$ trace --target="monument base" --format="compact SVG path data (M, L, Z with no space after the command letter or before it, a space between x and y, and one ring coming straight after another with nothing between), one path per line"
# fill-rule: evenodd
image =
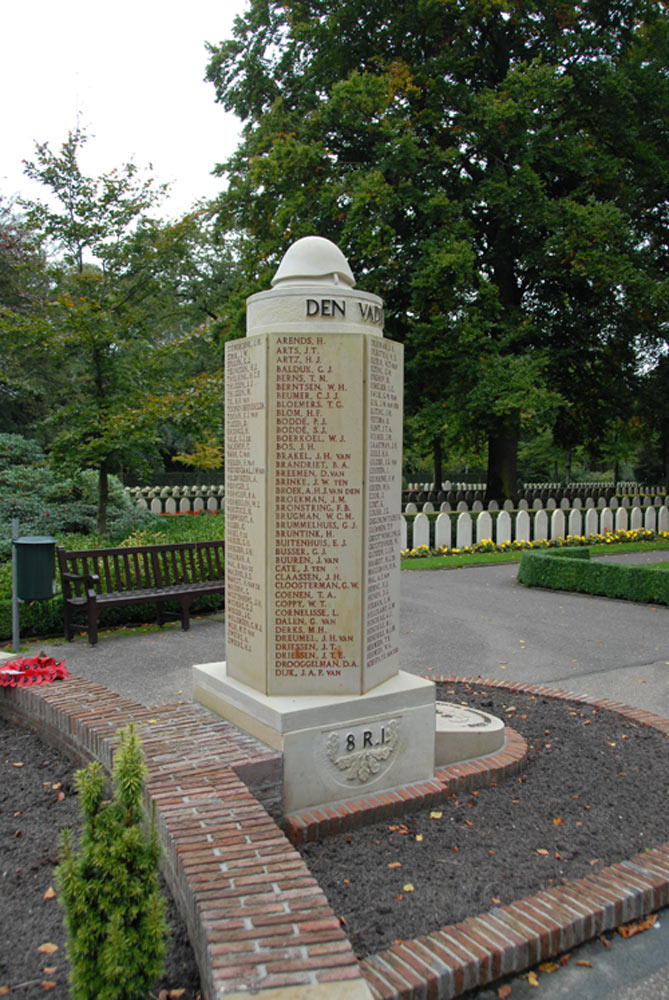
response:
M283 754L283 812L287 814L385 791L433 777L435 754L435 686L431 681L402 671L362 696L267 696L227 675L225 661L193 666L193 699Z

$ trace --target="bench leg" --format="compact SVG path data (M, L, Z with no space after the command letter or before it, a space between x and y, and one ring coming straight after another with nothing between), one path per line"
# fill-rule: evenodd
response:
M181 609L182 629L184 630L189 630L190 624L190 607L193 599L192 597L184 596L179 599Z
M96 603L93 601L89 601L87 605L87 625L88 641L90 645L95 645L98 641L98 609Z
M163 601L157 601L157 622L160 627L162 627L165 619Z
M74 636L74 632L72 620L72 610L66 600L63 601L64 621L64 629L65 637L68 642L72 641Z

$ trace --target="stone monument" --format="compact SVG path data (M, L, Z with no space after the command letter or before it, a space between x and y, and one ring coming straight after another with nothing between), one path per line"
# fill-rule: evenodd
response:
M286 253L268 291L255 294L247 301L247 337L226 345L225 377L226 477L226 661L194 666L192 697L283 754L283 804L285 813L398 787L433 776L435 745L435 688L431 681L400 671L398 651L402 409L402 346L383 337L383 305L380 297L354 289L355 281L343 253L327 239L308 237L297 241Z

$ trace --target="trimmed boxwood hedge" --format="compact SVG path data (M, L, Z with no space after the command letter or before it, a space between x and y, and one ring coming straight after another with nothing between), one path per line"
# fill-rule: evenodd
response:
M590 551L586 548L564 548L555 550L527 551L522 554L517 580L526 585L577 592L644 603L669 604L669 573L658 573L653 571L653 567L596 562L590 562Z

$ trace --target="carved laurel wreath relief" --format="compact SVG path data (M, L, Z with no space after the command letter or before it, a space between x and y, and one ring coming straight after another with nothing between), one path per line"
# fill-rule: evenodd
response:
M383 742L378 741L372 746L367 745L359 749L347 749L346 743L354 738L334 731L327 736L327 757L341 771L345 771L347 780L363 783L376 776L382 769L383 764L395 753L399 743L398 720L394 719L388 722L383 731Z

